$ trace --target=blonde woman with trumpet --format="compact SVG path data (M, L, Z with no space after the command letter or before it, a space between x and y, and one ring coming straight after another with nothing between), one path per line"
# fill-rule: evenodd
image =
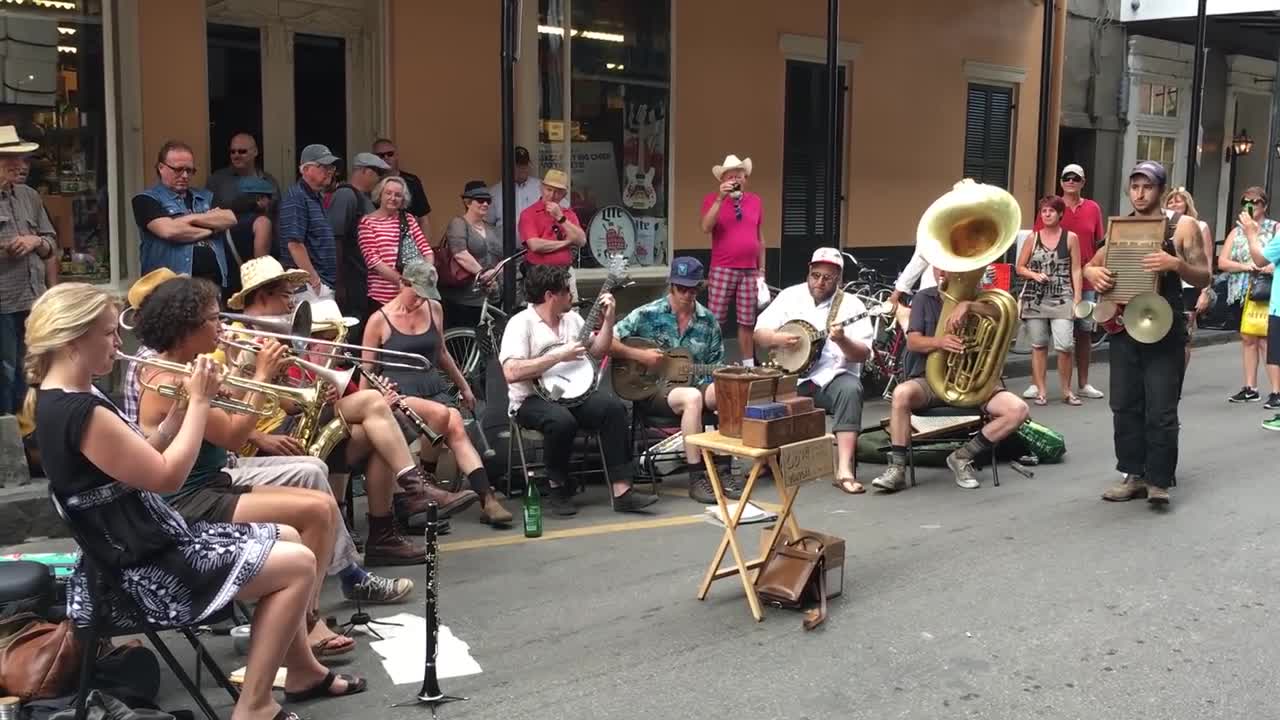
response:
M278 524L186 522L160 495L180 489L198 460L211 414L210 402L221 383L221 371L207 359L192 358L190 373L173 381L184 390L185 400L166 413L150 441L91 383L94 377L110 373L120 346L116 306L105 292L88 284L68 283L49 290L34 304L26 328L28 396L26 411L33 414L51 488L105 565L103 571L114 573L149 622L194 625L224 607L233 598L257 601L245 680L231 720L297 720L274 700L271 687L280 666L287 668L286 701L362 692L367 685L362 678L331 673L310 650L303 618L316 577L315 558L293 527ZM68 615L82 627L96 618L86 576L77 571L68 582ZM116 604L96 609L126 628L132 624Z

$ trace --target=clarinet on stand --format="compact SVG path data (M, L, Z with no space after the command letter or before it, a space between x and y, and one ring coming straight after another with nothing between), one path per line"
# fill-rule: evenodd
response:
M430 706L434 718L439 705L455 701L465 701L469 698L447 695L441 690L437 676L436 658L438 649L438 631L439 627L438 606L438 509L436 503L430 503L426 511L427 519L424 531L427 558L426 569L427 575L424 596L426 629L424 674L422 687L414 700L394 706L399 707L423 704Z

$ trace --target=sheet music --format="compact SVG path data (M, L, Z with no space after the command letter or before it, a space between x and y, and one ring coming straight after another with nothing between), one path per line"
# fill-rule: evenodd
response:
M954 427L961 427L980 420L980 415L964 416L948 416L924 417L912 415L911 424L913 431L918 434L935 433Z

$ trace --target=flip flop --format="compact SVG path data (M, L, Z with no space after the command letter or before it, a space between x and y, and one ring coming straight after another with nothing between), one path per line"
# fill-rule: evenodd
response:
M1078 397L1072 394L1063 399L1063 403L1068 405L1075 406L1079 406L1083 405L1082 401Z
M854 478L845 478L833 480L832 485L847 494L855 495L866 493L865 487L858 481ZM850 484L858 486L856 490L849 490L848 487Z
M366 679L346 674L338 674L330 671L319 683L305 690L294 692L285 692L285 702L295 703L318 698L334 698L363 693L367 688ZM346 689L340 693L331 693L330 690L334 682L340 678L347 683Z
M1035 397L1034 404L1038 406L1047 406L1047 399L1042 395Z
M344 655L354 651L357 643L354 639L343 635L336 634L312 644L311 649L316 658L334 657ZM344 640L351 640L346 644L340 644ZM334 647L334 643L339 643L340 647Z

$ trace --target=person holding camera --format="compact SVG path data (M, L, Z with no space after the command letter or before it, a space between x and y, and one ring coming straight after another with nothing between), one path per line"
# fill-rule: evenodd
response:
M717 190L706 195L702 204L701 229L712 237L711 267L708 277L709 307L720 325L727 323L729 304L734 301L739 346L744 367L754 365L754 347L753 334L765 260L765 247L762 234L763 209L760 195L744 191L752 169L752 161L729 154L721 165L714 166L712 171L719 184Z

